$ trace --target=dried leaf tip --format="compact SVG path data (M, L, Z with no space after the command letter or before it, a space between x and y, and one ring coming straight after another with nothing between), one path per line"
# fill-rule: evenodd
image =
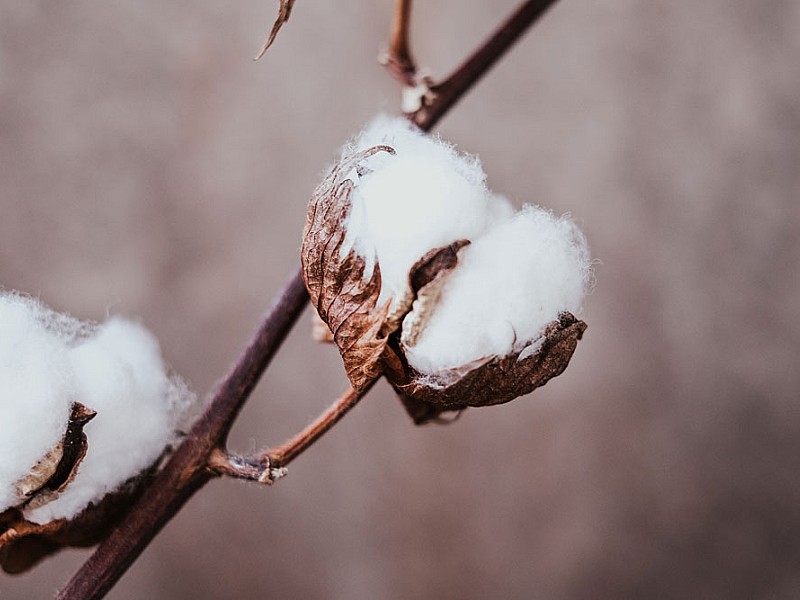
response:
M254 58L255 61L259 60L268 50L275 40L280 30L290 17L292 9L295 3L295 0L280 0L280 4L278 16L274 23L268 36L261 49Z

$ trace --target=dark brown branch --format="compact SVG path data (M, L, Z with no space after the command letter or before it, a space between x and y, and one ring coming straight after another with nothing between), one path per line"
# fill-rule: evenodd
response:
M521 36L556 0L527 0L503 23L487 41L444 81L431 87L432 99L420 107L411 118L423 130L429 131L439 120L494 64Z
M221 384L208 408L164 467L155 477L152 483L122 522L98 548L58 595L61 600L90 600L102 598L111 588L153 538L192 495L206 483L211 476L206 467L209 454L223 441L234 419L305 306L307 293L299 271L292 276L253 338L231 371Z
M233 422L258 380L303 310L307 300L307 294L299 270L289 280L251 342L218 389L209 407L122 522L98 548L58 595L59 600L98 600L107 593L160 530L178 511L188 499L208 481L212 474L207 467L210 455L223 444ZM555 0L525 2L501 29L437 89L438 95L412 119L427 132L494 63ZM317 437L303 438L304 449ZM297 452L282 456L295 457Z

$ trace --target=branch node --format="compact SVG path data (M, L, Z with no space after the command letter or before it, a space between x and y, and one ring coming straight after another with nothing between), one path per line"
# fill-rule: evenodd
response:
M436 93L433 88L433 81L430 76L426 75L418 77L416 77L410 82L405 84L401 89L401 109L404 114L411 115L415 114L423 108L432 104L436 97Z
M259 477L258 481L264 484L271 485L277 480L284 477L288 473L288 469L284 467L278 467L276 468L269 468L265 469L261 476Z

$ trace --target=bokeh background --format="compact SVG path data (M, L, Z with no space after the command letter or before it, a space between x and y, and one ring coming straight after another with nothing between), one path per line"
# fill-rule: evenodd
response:
M466 151L481 154L491 187L519 202L536 202L573 215L583 226L598 260L597 285L583 316L590 326L567 372L533 395L502 407L470 410L453 426L415 428L384 384L269 489L223 479L210 484L171 522L109 596L114 599L173 598L475 599L480 598L800 598L800 36L800 4L791 0L561 1L442 122L439 132ZM378 111L397 111L398 87L374 60L386 40L392 2L301 2L265 59L251 61L272 23L277 3L137 0L59 2L0 0L0 286L30 292L59 310L99 321L108 313L137 316L160 337L167 360L203 395L214 389L296 263L307 198L342 143ZM279 442L306 423L346 385L336 350L310 342L307 312L240 417L230 445L244 451ZM514 7L514 0L469 3L441 0L415 7L414 54L435 74L445 74ZM88 556L88 551L67 550L24 576L0 575L1 600L51 597Z

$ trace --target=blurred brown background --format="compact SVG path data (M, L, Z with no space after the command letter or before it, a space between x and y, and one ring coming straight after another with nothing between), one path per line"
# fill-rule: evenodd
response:
M591 325L567 373L533 395L497 409L471 409L453 426L414 428L386 385L380 387L269 490L231 481L212 482L171 523L112 592L110 598L390 598L800 598L800 208L800 3L789 0L561 1L445 120L439 130L464 150L481 154L492 187L512 198L570 212L582 223L601 266L584 317ZM159 336L168 359L199 393L208 393L242 348L286 276L296 266L306 200L342 143L379 110L398 107L397 87L374 61L388 32L391 2L298 2L290 22L262 62L251 62L276 13L276 2L2 1L0 6L0 285L40 295L46 303L84 318L102 319L107 312L138 316ZM308 340L308 313L280 353L236 426L231 446L244 451L279 442L317 413L346 384L337 353ZM514 0L472 3L441 0L415 7L414 54L436 74L444 74L513 8ZM20 577L0 576L0 600L51 597L89 554L72 549Z

